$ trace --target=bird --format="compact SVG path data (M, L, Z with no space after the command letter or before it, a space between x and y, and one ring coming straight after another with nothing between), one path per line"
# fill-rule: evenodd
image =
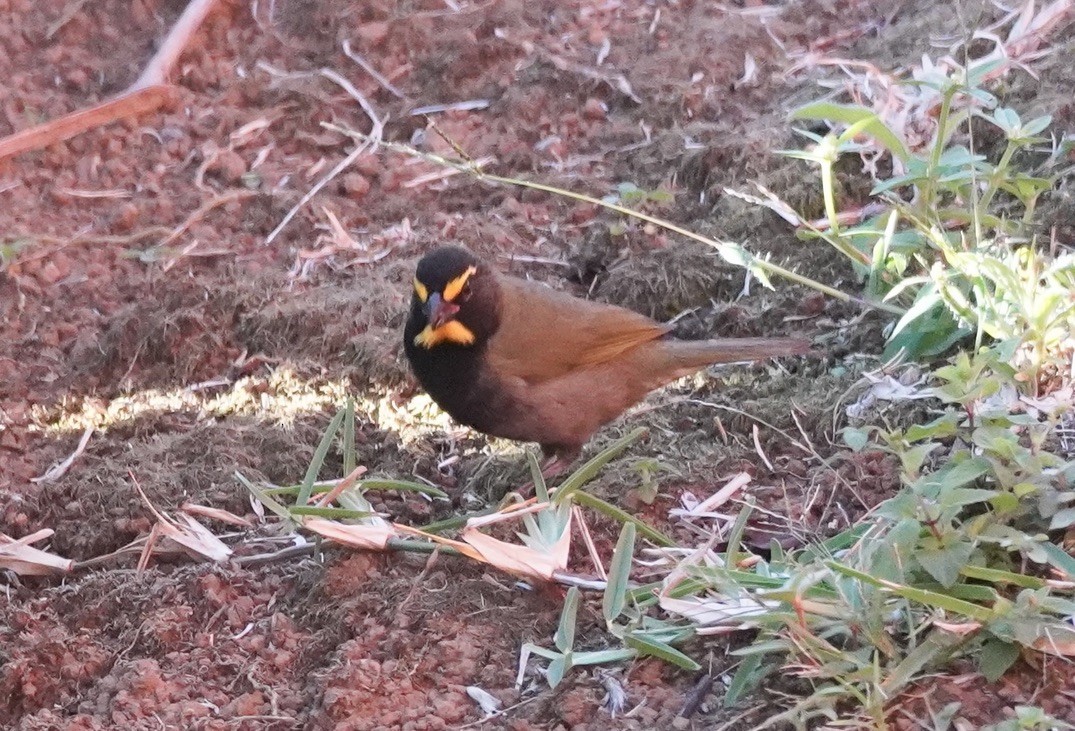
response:
M694 341L673 339L670 326L619 306L581 299L543 284L501 273L460 245L442 245L423 256L416 266L403 340L404 352L416 379L433 401L456 421L488 436L539 444L547 459L541 470L545 480L557 476L577 460L591 436L654 390L712 364L805 354L810 348L810 341L792 338L737 338Z

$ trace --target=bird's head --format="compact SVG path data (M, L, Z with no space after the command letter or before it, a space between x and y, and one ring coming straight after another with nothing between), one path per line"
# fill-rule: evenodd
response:
M461 346L470 346L481 343L496 331L499 290L493 273L466 249L454 246L446 246L429 253L419 261L414 278L410 317L415 326L414 344L429 349L445 343Z

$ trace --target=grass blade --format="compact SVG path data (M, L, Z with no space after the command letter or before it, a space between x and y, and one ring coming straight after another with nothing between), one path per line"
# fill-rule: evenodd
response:
M315 452L299 490L296 501L297 505L304 505L308 502L313 490L313 486L323 465L334 438L339 430L345 414L345 410L339 410L330 422Z
M574 645L576 625L576 619L579 600L579 589L573 586L568 590L562 610L559 625L554 637L554 644L562 653L569 653Z
M633 523L627 522L623 526L613 554L608 576L608 582L602 598L602 611L606 622L610 623L620 615L625 605L634 547L636 529Z
M642 655L655 657L691 671L699 670L701 666L687 655L667 644L651 638L641 633L631 633L626 636L625 641L627 646L638 651Z
M239 472L237 471L233 474L247 489L256 498L268 509L280 517L291 522L291 515L287 507L275 499L265 491L258 487Z
M553 500L555 504L560 505L584 485L593 479L603 467L646 433L647 429L640 427L616 441L604 450L592 458L564 481L559 488Z
M674 541L640 519L613 505L589 493L577 491L573 499L577 504L594 509L612 519L624 524L632 523L642 535L660 546L671 547L675 545Z
M343 475L350 475L354 470L357 465L357 459L355 447L355 409L353 399L349 397L346 404L343 428Z

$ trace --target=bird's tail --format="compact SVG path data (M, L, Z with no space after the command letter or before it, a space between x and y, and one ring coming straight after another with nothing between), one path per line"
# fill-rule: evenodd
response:
M804 339L788 338L731 338L701 341L665 341L671 346L669 350L678 367L685 372L691 372L708 365L765 359L772 357L792 356L806 354L810 349L810 342Z

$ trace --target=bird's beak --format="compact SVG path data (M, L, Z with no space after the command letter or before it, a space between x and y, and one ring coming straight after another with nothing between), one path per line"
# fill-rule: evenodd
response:
M437 329L451 321L459 310L458 305L445 301L440 293L433 293L428 298L424 306L424 311L428 322L433 329Z

